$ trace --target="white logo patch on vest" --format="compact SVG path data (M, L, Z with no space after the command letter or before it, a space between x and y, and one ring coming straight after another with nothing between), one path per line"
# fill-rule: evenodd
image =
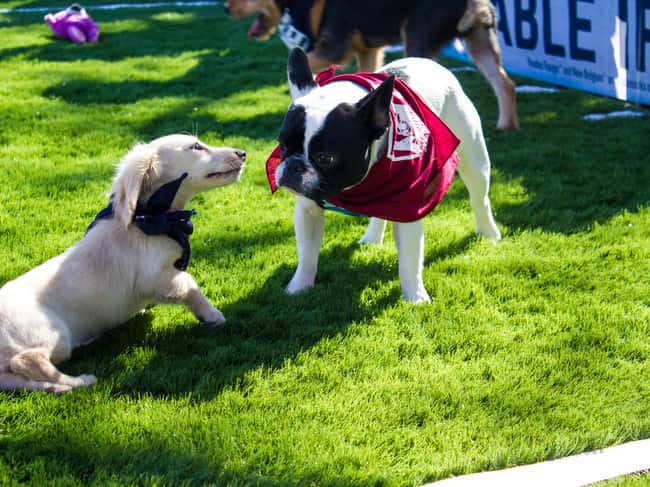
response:
M405 101L395 93L392 105L393 119L393 123L388 137L389 143L388 151L391 160L396 161L411 160L421 157L432 140L431 133L421 119Z

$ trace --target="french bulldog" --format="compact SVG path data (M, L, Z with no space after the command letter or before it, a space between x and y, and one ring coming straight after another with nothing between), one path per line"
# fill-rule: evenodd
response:
M488 194L490 178L490 161L478 113L452 73L435 62L424 58L405 58L386 65L379 72L337 76L320 86L314 80L305 52L298 48L291 51L288 61L288 79L292 101L279 132L279 144L267 163L267 173L272 190L282 186L297 196L294 213L294 222L299 266L286 289L289 294L295 294L314 286L320 249L324 233L324 209L330 207L371 217L368 227L360 242L378 244L383 241L387 220L391 220L398 254L400 284L404 299L411 302L426 302L430 299L423 282L424 243L422 218L431 211L444 195L457 170L468 190L478 233L495 242L502 238L495 223Z

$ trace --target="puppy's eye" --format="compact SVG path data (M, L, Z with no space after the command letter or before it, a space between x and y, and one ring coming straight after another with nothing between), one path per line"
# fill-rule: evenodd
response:
M201 143L195 142L191 147L192 150L201 151L206 150L206 148L200 144Z
M316 163L322 166L328 166L334 163L335 159L334 155L327 153L320 153L316 154L315 159Z

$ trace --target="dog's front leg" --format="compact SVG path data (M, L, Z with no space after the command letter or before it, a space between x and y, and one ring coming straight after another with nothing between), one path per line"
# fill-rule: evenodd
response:
M324 233L324 210L312 201L299 196L296 201L294 212L294 226L298 257L298 267L286 289L287 293L292 295L314 286L315 279L317 271L318 259Z
M423 280L424 243L423 224L421 219L417 221L408 223L393 223L393 231L398 253L400 283L404 299L408 301L417 303L426 302L430 302L430 298L424 286Z
M161 302L181 304L185 304L200 321L214 325L219 325L226 322L224 315L209 302L202 293L193 277L186 272L179 271L170 274L164 286L158 291L157 300Z

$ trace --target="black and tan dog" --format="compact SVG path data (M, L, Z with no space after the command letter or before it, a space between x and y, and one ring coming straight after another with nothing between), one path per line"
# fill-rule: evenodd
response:
M226 10L233 18L240 19L256 13L259 14L249 30L249 37L265 41L277 30L288 47L300 47L307 52L312 72L316 73L332 64L346 64L356 55L360 71L374 72L382 65L384 46L403 41L406 55L412 57L436 57L443 46L455 38L461 38L474 62L488 80L498 98L499 110L498 128L514 130L519 127L516 106L515 86L503 68L496 29L496 10L489 0L227 0Z

